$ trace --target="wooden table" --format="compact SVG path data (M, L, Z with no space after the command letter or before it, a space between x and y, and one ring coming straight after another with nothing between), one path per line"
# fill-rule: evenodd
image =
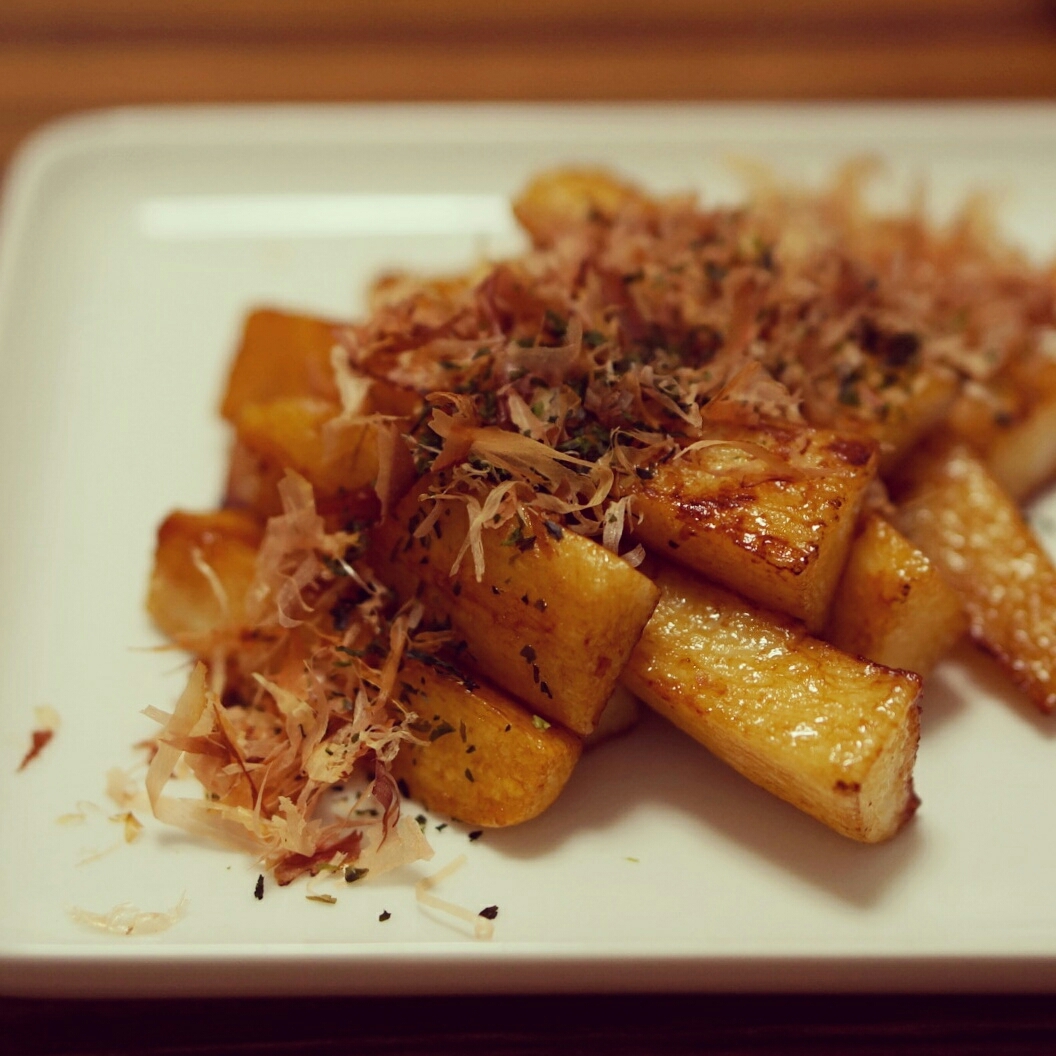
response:
M315 0L5 0L0 5L0 169L31 130L64 113L128 103L415 100L1046 99L1056 98L1056 4L1039 0L880 0L862 9L827 0L783 4L761 0L509 0L489 5L480 0L367 0L356 5ZM224 1054L570 1052L634 1053L711 1051L726 1053L1056 1053L1056 1008L1050 997L589 996L383 1000L65 1002L0 999L0 1051L15 1053L220 1053Z
M5 0L0 6L0 163L30 130L61 113L125 103L374 100L591 100L1052 98L1056 92L1056 5L1046 0L878 0L861 8L833 0L519 0L488 4L482 0L364 0L356 5L328 0Z

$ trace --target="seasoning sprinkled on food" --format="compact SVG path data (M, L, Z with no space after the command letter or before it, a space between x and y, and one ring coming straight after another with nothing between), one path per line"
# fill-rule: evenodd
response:
M557 799L618 685L627 685L637 644L661 605L666 561L774 614L770 633L779 637L787 617L820 637L859 526L869 516L897 517L900 472L930 436L947 428L982 457L1048 398L1055 404L1056 288L1051 273L1000 241L977 201L940 226L916 209L890 217L865 208L868 166L847 165L826 193L807 193L759 180L748 203L711 206L690 193L657 198L606 173L561 170L535 178L513 205L530 244L523 254L446 279L388 273L372 287L368 311L357 321L322 320L263 309L249 316L222 405L235 437L222 510L172 513L161 526L148 606L159 628L197 661L174 710L147 709L161 726L146 785L157 818L196 833L208 833L255 854L280 886L305 875L342 871L348 883L430 857L426 817L403 809L412 797L428 811L490 828L534 818ZM905 729L887 734L902 752L903 799L890 820L894 832L912 812L915 683L906 675ZM180 759L204 788L204 798L176 798L167 786ZM765 778L759 782L785 796L791 780ZM38 730L23 768L51 738ZM652 673L635 692L648 696L661 679ZM863 782L848 780L846 795L866 798ZM800 755L809 738L793 723Z

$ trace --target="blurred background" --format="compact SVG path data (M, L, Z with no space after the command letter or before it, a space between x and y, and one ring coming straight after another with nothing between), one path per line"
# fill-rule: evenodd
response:
M0 0L0 166L33 128L65 112L131 103L430 100L781 100L1056 99L1056 0L878 0L862 5L828 0L344 0Z

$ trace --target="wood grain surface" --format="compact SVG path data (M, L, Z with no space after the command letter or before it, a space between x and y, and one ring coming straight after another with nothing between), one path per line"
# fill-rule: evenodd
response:
M1040 0L877 0L868 6L825 0L776 3L769 0L511 0L502 4L471 0L363 0L0 0L0 170L32 129L70 112L133 103L428 100L771 100L1056 99L1056 4ZM232 1054L517 1053L779 1053L1048 1054L1056 1052L1056 1004L1048 997L700 996L336 1000L73 1002L0 999L0 1053Z
M309 0L4 0L0 5L0 164L37 125L71 111L133 103L402 100L588 100L1052 98L1056 93L1056 4L1042 0L918 0L884 0L864 6L824 0L779 3L772 0L608 0L511 0L502 4L471 0L365 0L361 3Z

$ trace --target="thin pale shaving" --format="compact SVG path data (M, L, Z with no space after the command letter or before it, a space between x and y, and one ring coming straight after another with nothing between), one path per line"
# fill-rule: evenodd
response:
M138 839L143 830L143 825L135 816L132 812L127 811L115 815L111 815L109 820L113 822L117 822L123 825L124 833L124 841L127 843L133 843Z
M432 889L463 866L467 860L464 854L458 856L437 872L418 881L415 886L416 900L420 904L447 914L473 925L475 939L490 940L494 934L494 926L492 922L467 908L440 898L430 893Z
M305 893L307 898L325 899L329 900L333 896L319 889L322 884L332 884L342 872L342 866L338 860L342 856L338 854L333 862L320 865L317 873L309 875L305 888Z
M341 404L343 416L351 417L362 414L365 402L371 388L371 380L363 375L355 373L352 369L346 348L336 343L331 350L330 361Z
M68 914L74 922L93 929L121 936L156 934L167 930L181 920L185 914L188 901L184 894L172 909L167 911L145 911L130 903L119 904L106 913L98 913L76 906L68 908Z
M140 806L146 801L145 790L140 779L135 776L133 772L119 767L113 767L107 771L105 790L106 794L113 803L120 808L129 809Z
M176 707L163 728L161 738L166 734L188 735L207 707L205 684L207 671L204 664L198 663L177 703ZM162 791L172 775L176 763L182 754L180 750L166 743L159 738L157 751L148 768L145 783L151 807L157 817Z
M633 568L637 568L644 562L647 555L644 547L640 543L622 555L623 559Z
M163 740L166 736L187 737L204 716L208 716L208 692L205 687L206 667L200 662L195 668L188 683L159 738L157 751L149 766L145 783L151 809L158 820L196 834L207 835L246 849L254 849L259 845L250 834L255 827L256 819L252 811L238 810L207 802L166 796L162 794L183 754L181 750Z
M85 823L88 819L89 814L103 814L103 809L92 801L82 800L75 803L75 810L61 815L56 819L58 824L67 825L77 825Z
M612 552L618 553L619 543L624 531L624 523L634 496L626 496L609 505L604 518L604 527L602 537L602 544Z
M356 860L357 866L369 868L369 875L372 879L415 861L432 859L434 851L416 820L408 815L402 815L386 836L375 846L368 846Z
M76 860L75 866L80 867L94 863L104 858L109 856L124 846L124 841L121 840L107 846L100 850L89 849L82 852L81 856Z
M206 560L200 547L194 546L191 550L191 559L194 566L207 581L220 607L222 618L226 621L230 612L230 604L227 592L222 582L216 572Z
M141 710L141 714L151 719L164 727L172 718L172 713L163 710L153 705L149 705Z

